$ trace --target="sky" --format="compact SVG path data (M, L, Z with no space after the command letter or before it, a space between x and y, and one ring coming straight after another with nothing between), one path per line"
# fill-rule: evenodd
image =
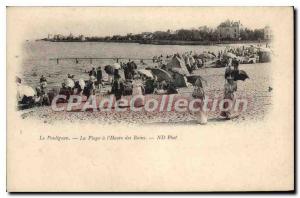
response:
M62 34L67 35L71 32L75 35L82 34L86 36L109 36L118 34L123 35L129 33L153 32L159 30L165 31L169 29L174 30L185 28L197 28L204 25L211 27L215 27L219 24L227 19L236 21L240 20L244 26L252 29L257 28L262 28L270 23L272 19L265 13L281 8L257 7L190 7L8 7L7 14L7 22L8 30L18 27L23 29L22 34L27 39L37 39L47 37L48 34Z

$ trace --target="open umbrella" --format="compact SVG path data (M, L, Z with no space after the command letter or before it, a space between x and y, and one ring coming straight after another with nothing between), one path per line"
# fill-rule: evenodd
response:
M187 76L187 81L192 84L194 85L197 80L197 79L201 79L200 80L205 82L207 85L207 82L204 78L199 75L189 75L191 76Z
M25 96L29 97L33 97L35 94L35 90L31 87L26 85L22 85L20 83L17 87L17 94L20 99L21 99Z
M156 68L152 68L150 69L153 75L156 76L158 81L172 81L172 78L170 74L166 71L162 69Z
M110 65L106 65L104 68L105 72L110 75L113 75L114 73L114 67Z
M114 69L121 69L121 67L119 63L114 63L113 66Z
M73 88L75 85L74 81L72 79L68 78L64 80L64 82L67 88L68 87Z
M248 74L243 70L239 70L238 72L234 72L234 79L235 81L240 80L244 81L245 79L249 78Z
M144 69L139 69L141 70L137 70L137 72L148 77L153 79L154 78L152 73L151 72L151 71Z

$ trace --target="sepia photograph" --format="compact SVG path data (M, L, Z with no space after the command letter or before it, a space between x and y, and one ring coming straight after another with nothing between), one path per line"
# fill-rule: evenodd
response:
M77 25L73 21L56 24L55 31L48 28L32 34L24 40L21 68L16 76L17 92L17 107L24 119L37 119L45 123L95 121L106 124L122 123L137 124L215 124L229 120L234 122L253 121L264 119L272 105L272 93L273 87L271 77L272 64L271 56L276 53L272 47L273 33L269 23L250 24L247 19L221 17L217 20L194 22L180 13L180 9L154 8L149 9L168 11L168 18L173 13L182 23L168 23L164 30L159 18L150 17L145 19L144 23L149 25L136 26L139 22L130 18L134 14L139 15L141 11L132 7L128 16L128 8L109 8L113 12L123 13L128 19L124 26L123 22L124 18L120 21L110 18L105 14L90 23ZM81 11L75 8L69 13L74 14ZM100 28L91 28L99 23ZM196 13L195 7L189 10ZM85 29L89 25L89 30Z
M294 191L294 7L23 7L7 6L7 66L7 191L12 192L149 192L199 192Z

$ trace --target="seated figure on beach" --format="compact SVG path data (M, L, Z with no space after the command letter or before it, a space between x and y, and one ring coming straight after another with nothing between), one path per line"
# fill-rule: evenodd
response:
M46 82L42 82L40 86L36 88L37 96L37 97L35 101L37 104L42 105L50 105L50 101L48 95L48 90L46 86L47 84L44 83Z
M144 86L145 94L152 94L154 91L156 87L157 89L157 78L152 78L154 79L147 77L145 81L144 82Z
M177 94L178 93L177 88L173 82L168 82L167 85L167 94Z
M67 102L67 101L70 97L71 93L71 89L68 87L67 87L65 83L62 83L62 85L59 91L59 95L63 95L66 96L66 100L60 99L59 102Z
M76 95L81 95L83 90L81 86L79 81L75 81L75 85L73 89L73 94Z
M93 76L90 76L90 78L85 85L85 86L82 93L84 95L88 98L92 95L95 95L95 84L94 84L96 80L97 79Z
M133 85L132 80L126 80L123 84L123 91L122 95L126 96L128 95L132 95L133 89Z

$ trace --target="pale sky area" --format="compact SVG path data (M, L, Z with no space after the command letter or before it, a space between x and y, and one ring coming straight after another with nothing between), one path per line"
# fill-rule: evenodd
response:
M224 7L82 7L31 7L9 7L7 13L7 25L9 30L10 25L16 27L23 28L24 36L27 39L37 39L47 37L48 34L62 34L67 35L71 32L75 35L82 34L86 36L109 36L119 34L123 35L129 33L137 33L161 30L165 31L168 29L175 30L183 28L197 28L204 25L211 27L215 27L219 24L227 19L238 21L239 19L244 26L252 29L257 28L262 28L270 23L273 19L266 17L267 12L275 10L267 7L252 7L244 8L234 7L236 8Z

